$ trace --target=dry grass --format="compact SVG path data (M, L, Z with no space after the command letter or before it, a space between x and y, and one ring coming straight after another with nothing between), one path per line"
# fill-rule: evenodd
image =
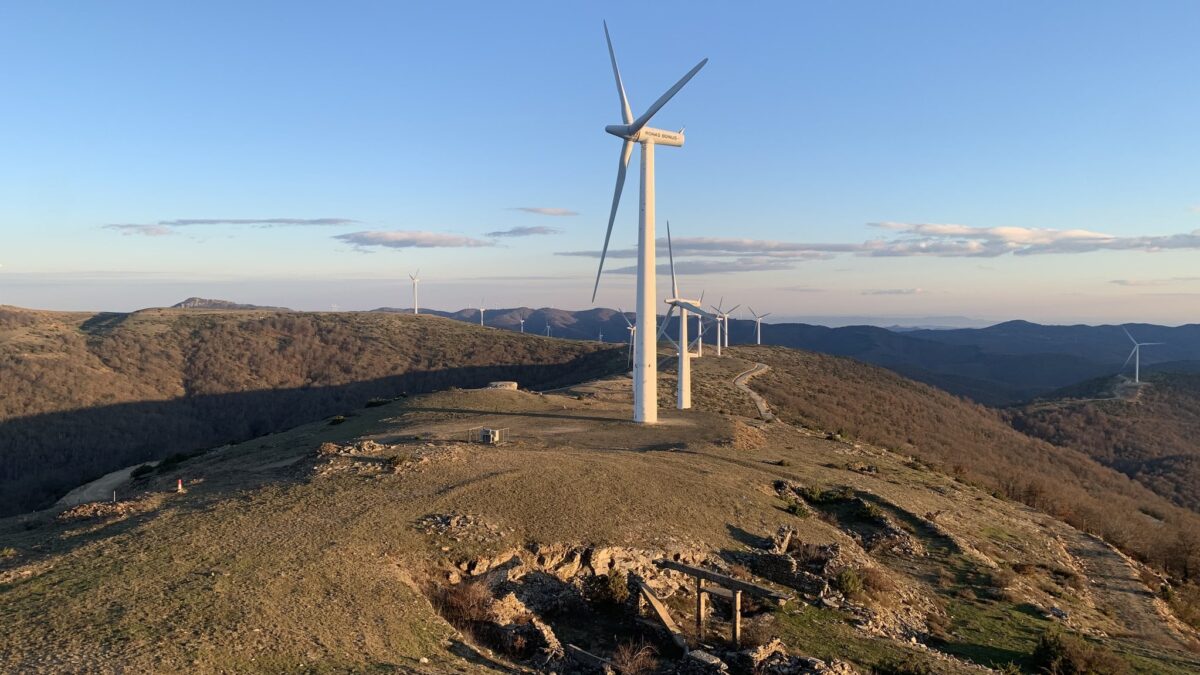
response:
M657 652L653 646L644 641L640 640L635 642L629 641L619 644L611 659L616 670L622 675L643 675L653 672L658 666Z

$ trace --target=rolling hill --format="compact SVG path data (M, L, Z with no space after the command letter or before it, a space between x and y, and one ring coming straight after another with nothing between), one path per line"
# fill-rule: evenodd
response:
M775 348L742 348L696 361L697 410L662 410L662 424L647 428L629 424L629 379L616 375L544 395L501 390L445 390L351 411L342 425L319 421L170 462L121 484L124 499L0 520L0 669L31 673L115 669L154 672L318 672L493 673L584 670L567 644L621 663L642 644L652 649L643 660L663 673L701 660L684 654L636 602L644 583L681 630L677 638L742 672L978 673L981 666L1037 672L1060 658L1085 672L1186 674L1200 668L1195 631L1178 621L1152 593L1162 580L1099 539L975 482L973 473L948 474L909 456L945 457L951 473L954 461L985 457L980 480L1012 453L1021 465L1046 455L1038 469L1067 457L1068 467L1049 479L1073 487L1109 476L1118 508L1148 492L1081 455L1022 437L990 411L875 367L844 359ZM728 643L730 608L725 596L711 596L706 638L697 636L695 582L655 560L694 565L791 598L784 605L743 597L741 650ZM756 361L771 367L751 382L781 419L765 423L734 376ZM477 426L506 427L509 441L496 447L467 442L467 430Z
M1027 434L1079 451L1143 484L1179 505L1200 512L1200 373L1163 372L1148 374L1142 387L1125 387L1120 394L1114 393L1112 377L1092 381L1048 397L1044 400L1008 411L1013 427Z
M514 379L528 386L562 384L623 366L624 354L600 344L515 335L504 331L478 330L433 316L161 309L122 314L55 313L0 307L0 515L46 506L79 483L127 465L258 436L358 408L369 399L458 386L477 386L490 380Z
M1129 342L1120 326L1052 326L1012 320L983 329L927 329L896 331L872 326L847 326L835 328L798 323L763 323L762 343L847 357L887 368L903 375L987 405L1000 406L1020 404L1083 381L1117 373L1128 352ZM607 308L576 311L523 308L491 309L485 313L485 325L519 331L521 319L525 319L525 331L543 334L549 325L552 336L596 341L602 333L606 342L624 342L629 338L626 324L618 312ZM1171 327L1132 323L1128 328L1145 341L1162 341L1168 344L1146 349L1142 363L1145 370L1195 371L1200 369L1200 324ZM755 341L754 321L733 318L730 322L730 344L749 344ZM479 322L478 310L468 309L451 312L422 311L466 322ZM380 312L403 312L411 310L381 308ZM706 333L706 339L715 339L711 326Z

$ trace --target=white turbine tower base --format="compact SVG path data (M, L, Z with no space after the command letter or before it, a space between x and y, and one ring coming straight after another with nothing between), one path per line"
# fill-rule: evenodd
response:
M610 59L619 97L623 124L605 126L605 132L623 139L610 215L592 299L595 300L632 150L634 143L641 145L641 178L638 243L636 323L640 330L636 331L633 369L634 421L645 424L657 423L657 353L656 346L655 193L654 152L656 144L678 147L684 144L684 134L648 127L648 122L707 62L707 58L701 61L636 119L632 115L606 24L604 28Z

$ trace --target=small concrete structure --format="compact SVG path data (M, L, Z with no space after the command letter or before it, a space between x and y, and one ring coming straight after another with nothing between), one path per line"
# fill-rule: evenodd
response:
M496 381L488 383L486 388L491 389L518 390L518 383L515 381Z
M467 438L468 442L495 445L503 443L506 439L508 435L508 428L471 427L467 432Z

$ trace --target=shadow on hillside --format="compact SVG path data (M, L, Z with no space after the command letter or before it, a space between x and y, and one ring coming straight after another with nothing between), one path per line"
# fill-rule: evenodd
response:
M339 385L197 395L162 401L130 402L0 421L0 517L47 507L69 490L107 473L137 463L168 457L172 454L240 442L362 408L371 398L391 398L406 393L425 393L454 387L475 388L496 380L516 380L526 387L546 388L605 376L624 365L607 352L594 352L561 363L476 366L412 372Z
M533 411L506 411L466 408L428 407L410 406L404 409L411 412L460 414L473 416L478 415L543 418L571 420L589 420L596 421L629 422L628 417L617 417L594 415L583 412L576 414L552 413Z

